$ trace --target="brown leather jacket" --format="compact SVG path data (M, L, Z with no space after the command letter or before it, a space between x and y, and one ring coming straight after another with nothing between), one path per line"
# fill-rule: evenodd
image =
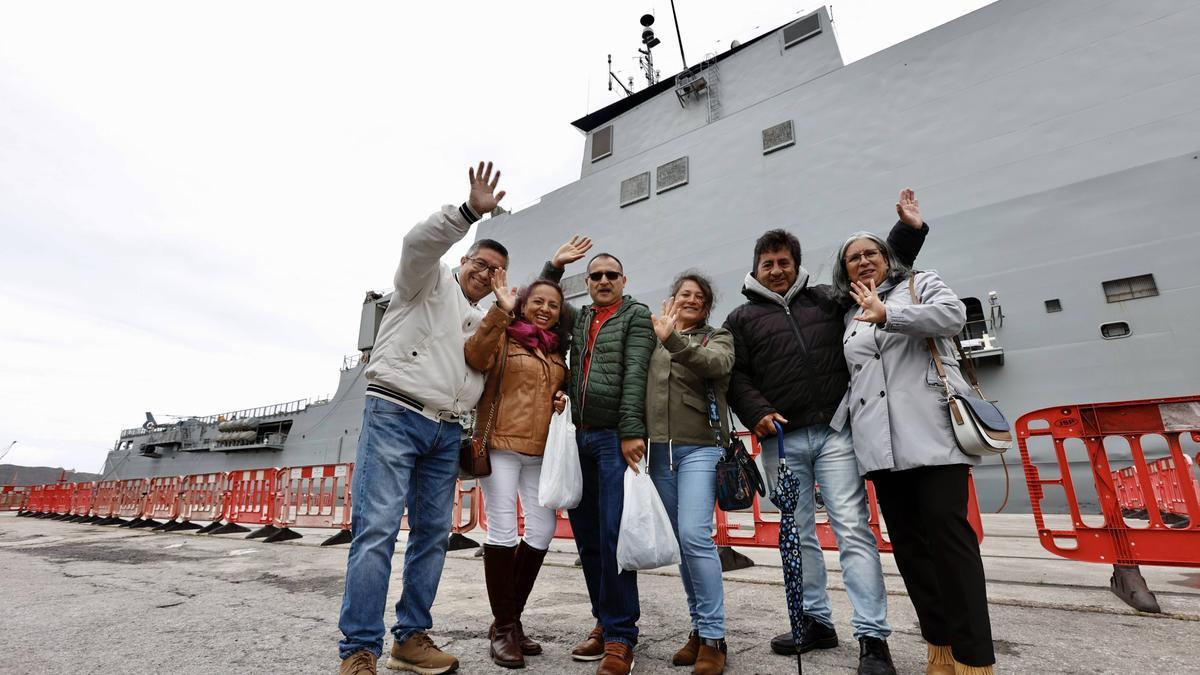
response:
M525 455L542 456L553 411L553 395L565 387L567 368L564 358L559 354L541 355L508 338L506 329L514 318L493 304L474 333L465 343L464 351L467 365L488 375L485 390L477 406L476 434L487 428L494 400L500 396L489 437L488 448L512 450ZM501 381L497 382L501 365L501 349L507 349L507 361Z

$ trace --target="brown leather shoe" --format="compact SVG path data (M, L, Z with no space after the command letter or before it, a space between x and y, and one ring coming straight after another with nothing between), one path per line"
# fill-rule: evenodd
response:
M629 675L632 671L635 661L632 648L623 642L605 642L604 649L604 655L597 670L597 675Z
M590 632L587 638L578 644L572 649L571 656L575 661L595 661L603 658L605 651L605 644L603 640L603 629L600 625L596 625Z
M515 547L505 547L485 544L484 551L485 580L492 611L495 619L489 634L489 655L496 664L508 668L523 668L525 664L518 637L514 611L514 587L513 574L515 559Z
M690 634L686 643L674 655L672 659L672 664L676 666L682 666L695 665L700 645L700 639L697 631L693 630Z
M342 661L339 670L339 675L377 675L377 669L376 662L378 657L368 650L363 649L356 652Z
M694 675L720 675L724 672L726 661L727 647L724 639L703 639L700 644L697 657L693 671Z

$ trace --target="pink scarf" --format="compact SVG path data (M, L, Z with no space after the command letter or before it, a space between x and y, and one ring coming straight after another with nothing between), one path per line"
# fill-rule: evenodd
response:
M539 350L544 354L548 355L556 352L559 346L559 336L551 331L542 329L522 318L514 321L507 327L507 333L511 339L531 350Z

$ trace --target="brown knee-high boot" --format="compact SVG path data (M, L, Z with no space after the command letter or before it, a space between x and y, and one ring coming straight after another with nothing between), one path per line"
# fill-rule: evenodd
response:
M515 556L515 582L514 612L517 636L523 655L538 655L542 653L542 646L525 635L521 621L521 617L530 593L544 561L547 551L534 548L528 545L522 540L517 548Z
M484 551L485 580L494 620L493 628L490 632L490 655L496 664L508 668L523 668L525 664L518 637L514 600L515 596L514 579L515 547L508 547L485 544Z

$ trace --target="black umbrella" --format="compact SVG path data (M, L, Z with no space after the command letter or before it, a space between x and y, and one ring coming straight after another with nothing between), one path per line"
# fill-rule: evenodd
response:
M784 574L785 591L793 640L796 647L798 673L802 673L802 661L799 648L802 640L803 617L802 558L799 533L793 516L799 500L800 488L799 478L787 467L784 449L784 433L781 425L775 421L779 461L777 477L771 495L771 500L780 510L779 547Z

